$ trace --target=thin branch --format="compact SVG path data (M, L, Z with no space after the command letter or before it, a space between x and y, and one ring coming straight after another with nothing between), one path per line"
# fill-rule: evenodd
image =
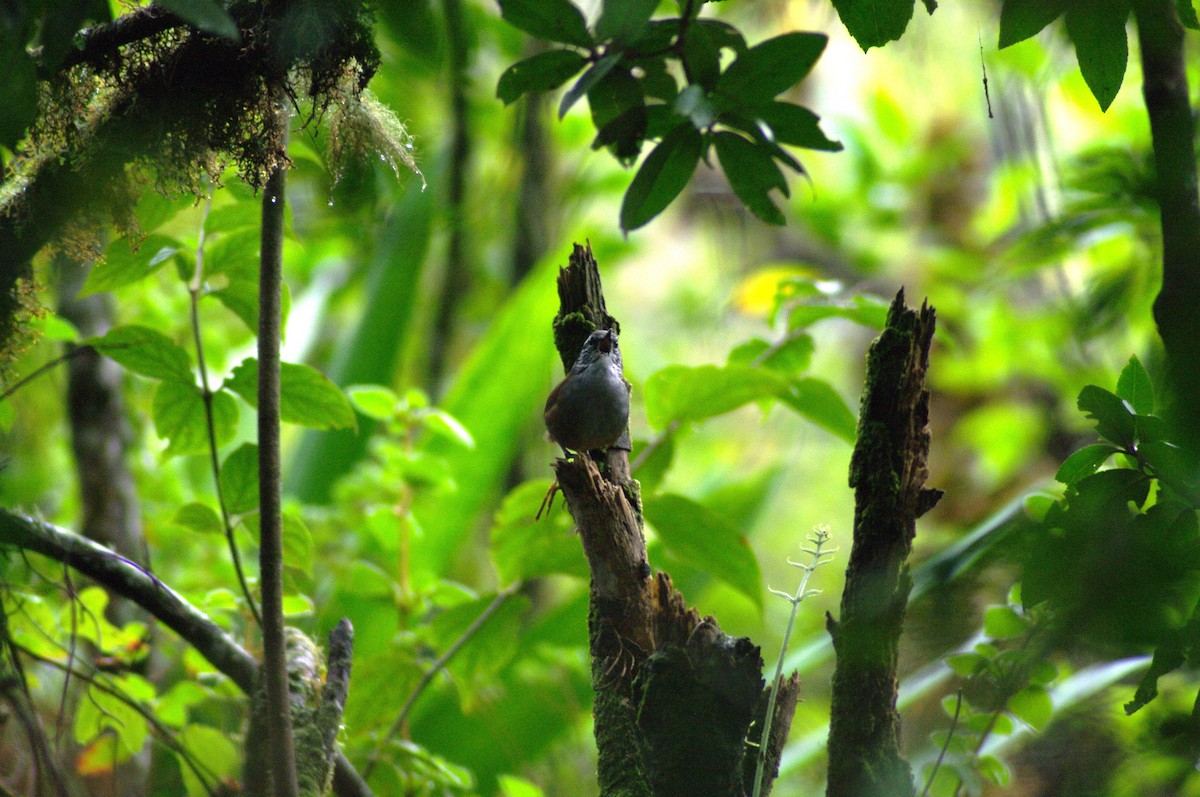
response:
M262 627L262 617L247 582L220 480L220 461L213 414L213 397L208 378L199 318L199 299L203 292L204 278L204 247L206 235L205 224L212 205L211 190L205 202L195 255L195 266L192 278L188 284L191 322L202 389L202 396L205 413L211 469L213 475L215 491L227 543L240 587L250 610L258 626Z
M80 47L70 49L64 57L60 69L64 70L82 63L93 63L113 56L119 48L151 37L161 32L185 25L184 21L159 6L153 5L139 8L108 23L92 26L79 33ZM39 63L39 76L46 79L50 76L45 64Z
M280 360L282 267L286 164L282 161L272 169L263 194L260 263L258 354L258 467L260 490L260 585L262 605L265 687L268 717L267 722L273 785L276 797L299 797L290 708L282 593L283 554L282 547L280 430ZM281 126L286 139L287 120L282 102L277 102L276 124Z
M0 401L6 400L18 390L53 368L87 351L92 350L92 346L81 345L73 348L45 363L7 388L0 392Z
M921 797L927 797L937 772L941 766L953 737L959 720L963 699L962 689L960 689L957 694L955 709L946 740L940 751L924 788L921 793Z
M463 633L427 670L409 696L395 720L384 735L380 738L368 759L362 773L364 777L370 777L388 740L399 734L417 700L437 675L463 647L522 585L519 580L513 584L497 593L493 600L480 614Z
M259 666L255 659L209 618L139 565L88 539L40 520L0 508L0 544L35 552L60 562L69 563L71 567L115 593L135 603L172 630L246 694L252 694L258 684ZM339 752L334 778L335 790L339 797L371 797L371 791L346 758Z

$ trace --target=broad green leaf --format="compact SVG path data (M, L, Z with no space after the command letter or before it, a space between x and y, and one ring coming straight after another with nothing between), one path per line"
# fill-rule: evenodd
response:
M983 779L1000 786L1007 786L1012 778L1012 772L1006 763L998 757L990 755L980 755L975 760L975 766L979 774Z
M134 249L129 240L122 238L115 241L106 248L104 258L94 265L80 291L80 296L86 296L119 288L136 282L159 270L168 259L181 249L181 243L164 235L152 234L141 241Z
M481 686L486 686L511 659L518 649L521 636L521 620L530 603L527 597L520 595L511 596L497 609L468 637L466 633L495 599L495 594L482 596L475 600L462 603L438 614L429 627L430 643L441 652L466 639L447 666L459 688L459 697L467 711L480 700Z
M1094 385L1088 385L1081 390L1077 402L1077 407L1096 422L1097 434L1123 449L1127 449L1132 446L1135 434L1135 417L1131 409L1122 399L1110 392Z
M998 48L1002 49L1035 35L1060 16L1066 8L1067 0L1005 0L1000 15Z
M848 304L796 304L788 313L787 328L791 331L807 327L821 320L834 317L844 318L873 329L881 329L885 326L889 303L876 297L858 295Z
M730 365L726 366L704 365L694 367L675 365L663 369L648 377L644 388L647 417L651 427L663 429L673 422L696 421L722 414L754 401L778 396L788 391L788 381L777 374L764 368L745 365Z
M701 136L690 122L683 122L667 134L643 162L625 195L620 212L621 230L628 231L640 228L660 213L682 190L690 179L703 152L703 142Z
M535 783L510 775L499 775L498 782L501 797L545 797L545 793Z
M560 102L558 110L558 118L561 120L572 106L602 80L617 64L622 59L619 51L606 55L587 69L569 90L565 92Z
M1116 394L1131 405L1136 413L1140 415L1151 415L1154 411L1154 390L1149 376L1135 354L1130 359L1120 374L1117 384Z
M455 418L444 411L433 409L423 416L422 423L427 430L452 442L462 448L470 450L475 448L475 441L469 430Z
M950 669L957 674L964 677L969 677L983 670L988 662L987 658L975 652L966 652L947 656L944 661Z
M347 429L356 427L355 415L345 394L316 369L302 364L282 363L280 374L280 416L283 421L317 429ZM258 402L257 390L258 364L256 358L247 358L233 370L225 386L239 395L256 409Z
M164 380L155 393L152 405L152 414L157 434L169 442L165 455L170 456L196 453L209 450L209 434L207 418L203 399L198 388L192 383L173 380ZM236 431L238 413L236 403L228 393L220 391L212 396L212 409L214 432L218 446L228 441Z
M745 107L756 107L770 102L777 95L799 83L809 72L825 48L828 38L822 34L802 32L792 32L764 41L741 54L721 75L716 84L716 91L735 104Z
M1077 59L1085 81L1102 110L1107 110L1122 85L1128 58L1128 48L1126 25L1130 9L1128 0L1093 0L1085 4L1071 6L1066 13L1067 32L1075 46Z
M56 314L49 314L32 319L28 328L37 332L40 336L52 341L61 342L75 342L79 340L80 335L79 331L72 322Z
M225 731L209 726L191 723L181 729L176 738L179 744L188 751L188 758L176 754L187 797L210 797L211 789L205 782L210 779L218 783L236 782L240 774L241 755L239 749ZM199 779L191 767L197 761L202 762L205 780Z
M755 338L734 348L731 352L728 359L729 364L752 365L761 365L784 376L797 376L809 367L815 347L812 337L803 333L794 333L778 344L773 345L762 339Z
M644 511L645 517L667 549L681 560L723 581L748 598L758 607L762 608L762 579L758 564L745 536L724 518L689 498L670 493L645 498Z
M223 523L215 510L205 504L193 502L184 505L176 513L173 519L174 523L195 532L205 534L224 534Z
M1007 709L1016 717L1037 730L1043 730L1053 716L1053 704L1048 692L1041 686L1029 686L1019 692L1009 699Z
M731 132L724 131L715 134L714 141L718 157L725 175L735 193L747 208L762 221L780 226L786 223L783 214L770 198L768 192L773 188L778 188L786 197L789 193L785 178L773 159L768 149Z
M1181 22L1185 27L1195 30L1200 30L1200 18L1198 18L1196 9L1194 4L1194 0L1176 0L1176 6L1178 15Z
M244 443L225 458L220 470L219 481L226 510L231 516L257 510L259 506L258 447L252 443Z
M739 55L749 49L742 34L735 26L720 20L708 18L697 18L692 21L691 28L697 30L704 30L712 42L720 49L729 49Z
M256 278L246 278L235 276L229 279L225 287L212 291L205 295L218 300L242 320L250 331L257 333L259 322L259 286ZM290 310L290 289L286 283L281 286L281 322L285 327Z
M1022 618L1012 607L1005 605L993 605L986 610L984 618L984 631L992 639L1010 639L1022 635L1027 629L1027 624Z
M214 0L158 0L159 5L202 31L239 42L241 38L237 25L222 5Z
M780 395L780 400L794 411L848 443L853 444L857 436L857 422L855 414L836 390L825 381L814 378L800 378L792 381L787 391Z
M585 57L573 51L563 50L550 50L511 65L498 80L496 96L506 104L510 104L527 92L545 92L557 88L581 69L586 62Z
M829 139L820 128L818 116L808 109L788 102L773 102L758 109L758 117L770 127L775 139L779 143L811 149L836 152L843 150L843 145L839 142Z
M352 404L358 411L375 420L382 421L390 420L395 414L399 398L394 391L380 385L354 385L346 388L345 392Z
M684 45L682 56L688 80L695 87L710 90L715 88L721 75L720 70L720 50L704 27L689 29Z
M285 567L291 570L300 572L311 578L314 560L314 547L311 533L301 518L296 513L284 511L282 515L282 540L283 562Z
M658 0L604 0L601 13L595 27L595 36L602 40L611 39L620 43L627 43L641 34L658 4Z
M156 330L143 326L130 325L114 327L101 337L89 339L85 342L131 371L152 378L188 382L192 380L190 357L187 351Z
M891 41L899 39L904 32L913 12L914 0L833 0L833 4L846 28L865 53L870 47L882 46Z
M155 713L158 720L169 727L178 729L183 727L186 723L188 718L188 709L209 699L213 696L208 690L191 680L184 680L175 682L155 703Z
M97 766L109 765L126 761L140 751L149 737L149 727L145 718L132 707L116 696L100 689L88 687L86 696L79 700L76 709L74 732L75 740L83 745L93 741L102 734L113 734L117 740L116 747L109 750L115 754L115 761L111 758L105 761L103 756L97 756L92 759Z
M577 536L572 533L574 525L561 495L556 496L554 506L543 512L541 519L535 522L535 516L551 485L549 479L537 479L520 484L506 496L498 511L490 534L492 559L498 572L501 584L508 585L520 580L562 573L584 579L588 576L587 564Z
M1093 473L1115 453L1120 453L1120 449L1108 444L1093 444L1080 449L1072 454L1065 460L1056 473L1055 478L1059 482L1070 485Z
M499 0L502 17L512 25L538 38L574 45L585 48L592 46L592 36L588 33L583 13L568 0Z

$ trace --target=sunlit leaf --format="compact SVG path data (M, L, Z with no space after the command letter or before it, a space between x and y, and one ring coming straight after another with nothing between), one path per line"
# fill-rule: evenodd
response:
M209 450L209 432L207 416L203 399L197 387L193 383L173 380L164 380L155 393L152 406L152 414L157 434L170 442L165 453L169 456L196 453ZM238 414L236 402L226 393L222 391L212 395L213 426L218 445L230 439L235 432Z
M356 423L355 415L345 394L316 369L302 364L282 363L280 374L280 416L282 421L317 429L333 429L354 428ZM239 395L252 406L257 408L258 363L256 358L247 358L233 370L225 386Z
M855 414L836 390L825 381L814 378L800 378L792 381L787 391L780 395L780 401L804 417L825 429L846 442L853 444L857 436L857 420Z
M220 469L219 482L227 511L232 514L240 514L258 509L259 503L258 446L252 443L244 443L227 456Z
M775 140L779 143L811 149L827 151L840 151L844 148L841 143L828 138L820 128L819 116L806 108L788 102L773 102L758 109L758 115L770 128Z
M216 511L206 504L193 502L184 505L176 513L173 519L174 523L195 532L205 534L222 534L224 530L222 522Z
M151 378L181 381L191 381L191 361L187 351L160 332L145 326L130 325L114 327L101 337L84 341L131 371Z
M1047 691L1039 686L1029 686L1010 698L1007 708L1016 717L1037 730L1043 730L1053 716L1053 704Z
M211 791L205 781L215 778L217 782L235 782L238 776L241 759L239 749L225 731L209 726L192 723L183 727L178 733L177 742L189 752L187 757L176 754L187 797L210 797ZM205 780L201 780L191 768L195 761L202 761Z
M346 388L345 392L355 409L367 416L376 420L383 421L389 420L394 416L399 399L395 392L385 387L377 385L354 385Z
M668 550L683 561L726 583L748 598L758 607L762 606L762 578L758 563L744 535L724 518L692 500L679 495L663 494L645 498L644 510L646 518Z
M787 380L768 369L744 365L715 366L707 365L692 367L675 365L664 368L648 378L644 387L647 417L652 427L661 429L676 421L695 421L719 415L758 400L780 395L789 389Z

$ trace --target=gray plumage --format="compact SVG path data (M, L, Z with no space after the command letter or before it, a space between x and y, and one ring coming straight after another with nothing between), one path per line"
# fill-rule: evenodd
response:
M578 452L607 448L617 442L628 425L630 388L623 376L623 368L616 332L611 330L597 330L588 337L567 377L551 393L546 404L544 418L551 438L563 448Z

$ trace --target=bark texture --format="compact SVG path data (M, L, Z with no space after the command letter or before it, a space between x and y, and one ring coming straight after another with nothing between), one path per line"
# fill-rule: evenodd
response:
M1198 192L1195 129L1184 62L1184 33L1173 0L1139 0L1134 7L1143 72L1143 94L1151 129L1162 230L1163 262L1162 288L1154 303L1154 317L1166 351L1168 382L1171 390L1169 411L1175 428L1175 439L1186 448L1193 464L1200 463L1200 400L1200 315L1195 312L1195 301L1200 292L1200 196Z
M628 433L597 462L587 455L555 461L555 472L575 522L591 572L589 626L600 793L604 796L734 797L749 793L756 748L746 745L753 726L761 729L766 703L760 651L749 639L727 637L712 617L701 618L685 601L665 573L654 574L647 560L638 483L629 477ZM559 277L560 312L554 323L555 340L565 368L569 370L591 330L620 328L605 307L597 266L589 247L577 246ZM773 751L782 747L798 695L799 681L794 677L784 682L771 741ZM772 759L768 781L773 780L778 764L778 755Z
M827 797L910 797L915 793L911 772L899 749L900 718L896 709L898 642L912 583L907 562L915 532L915 519L932 507L941 493L924 488L928 447L928 393L923 384L935 322L934 309L924 305L918 313L905 307L902 290L891 306L884 331L873 344L868 355L866 386L861 405L857 441L850 465L850 486L856 491L853 541L838 622L829 616L827 624L837 658L833 682Z

